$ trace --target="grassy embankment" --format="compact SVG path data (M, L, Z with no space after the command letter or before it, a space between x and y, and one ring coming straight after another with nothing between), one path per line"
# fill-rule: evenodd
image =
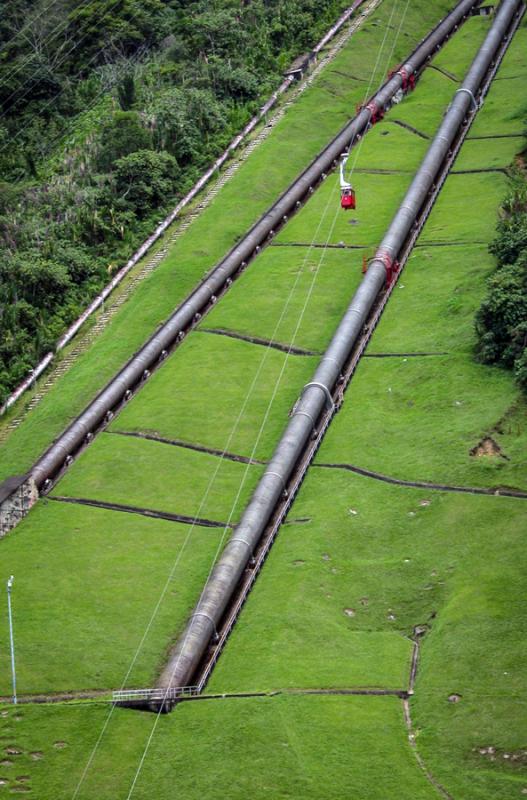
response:
M395 487L344 470L313 469L291 514L291 523L281 534L211 682L210 691L301 685L331 685L333 659L342 659L337 676L369 685L378 680L374 648L383 635L396 643L411 635L414 625L427 625L412 711L418 748L430 770L455 798L519 798L527 786L524 770L525 712L520 692L526 663L522 642L526 614L520 603L524 564L525 501L495 496L489 497ZM509 486L527 490L525 406L508 374L473 363L473 318L494 262L487 252L507 182L500 172L463 173L507 166L523 144L519 135L524 124L527 26L523 23L465 145L368 350L368 355L428 352L432 355L364 359L318 456L317 463L350 463L401 479L480 487ZM471 450L488 435L502 450L494 455L471 455ZM399 665L396 649L377 648L377 661ZM423 130L424 118L411 124ZM450 695L460 695L460 702L449 702Z
M499 525L506 554L517 560L515 527L520 509L518 501L491 497L471 497L390 487L346 473L319 469L309 477L290 519L309 517L309 522L288 525L282 533L214 677L211 690L236 682L235 689L298 686L387 685L398 688L407 676L409 644L404 635L435 612L441 613L455 593L481 587L483 567L496 547L494 529ZM134 797L150 796L155 785L157 798L173 796L176 786L183 796L282 797L286 790L291 796L428 798L436 795L416 768L406 742L400 705L394 698L285 698L190 703L160 723ZM18 722L10 712L4 741L25 751L8 768L10 777L25 773L40 798L70 795L103 724L106 713L98 708L22 709ZM80 797L115 797L117 793L126 794L154 719L120 711L112 720ZM318 341L307 323L296 344L321 348L339 311L327 288L335 274L329 273L314 298L310 317L319 325ZM328 437L328 453L345 455L352 417L344 415L351 404L362 415L364 408L352 402L355 386L365 379L359 372L344 409ZM347 243L375 244L375 225L365 224L373 209L366 202L356 216L360 225L333 232ZM243 281L232 291L232 315L228 323L221 316L226 302L207 321L207 326L235 327L237 317L245 326ZM325 207L328 183L299 216L290 240L286 229L280 242L302 241L301 235L314 235L308 223L314 206ZM141 427L153 419L145 411L148 386L113 426ZM402 308L409 330L404 350L417 351L418 332L426 324L421 308ZM212 427L204 432L198 415L180 434L176 425L169 433L218 447ZM272 311L262 298L262 314L255 312L250 334L274 329ZM386 189L375 213L389 217L397 203L397 190ZM177 396L170 414L156 408L156 426L164 434L180 409ZM173 358L155 377L172 399L177 392L167 377L178 361ZM444 713L464 708L462 703L450 706L438 691L437 726L450 724ZM374 339L372 350L385 329L388 343L397 321L390 308ZM410 276L418 271L412 260L402 282L405 288L393 299L400 303L411 297ZM436 670L446 691L461 691L458 676ZM462 312L467 364L470 297ZM367 151L367 137L358 167L380 168ZM440 764L453 772L459 769L455 747ZM469 649L475 638L465 633L465 642L455 635L451 647ZM350 251L354 282L358 279L361 255ZM445 276L443 302L451 293L457 276ZM474 50L484 30L479 21L472 23ZM256 273L254 268L242 279L253 291ZM321 321L324 296L329 303L327 328ZM283 298L276 259L274 291ZM284 252L277 247L267 251L270 263ZM495 796L508 787L498 773ZM452 325L445 312L438 321L445 330ZM219 493L213 510L222 511L223 496ZM42 750L44 758L33 761L29 753ZM367 448L355 450L360 466ZM414 149L408 155L408 170L414 167ZM438 635L440 615L428 639ZM289 642L283 636L284 618L286 614ZM391 175L396 182L402 194L406 183ZM448 352L454 352L458 340L451 338ZM421 676L426 677L427 643ZM240 449L251 443L243 436L239 439ZM55 749L52 743L63 741L69 746ZM467 741L461 724L458 742ZM430 248L430 267L438 248ZM478 537L466 536L473 524ZM367 403L375 403L378 394L373 391ZM436 114L441 117L441 100L438 96ZM337 254L343 275L343 252ZM513 572L503 563L509 582ZM194 340L213 336L195 333Z
M98 437L54 489L53 495L85 498L234 523L241 506L258 479L261 468L220 460L214 456L146 440L114 435L118 432L152 432L165 437L268 459L295 399L313 371L317 357L293 356L226 337L197 332L192 334L114 421L109 432ZM97 538L106 542L108 558L99 558L96 550L77 573L76 585L72 586L67 558L54 565L58 578L39 593L41 607L57 609L49 626L59 628L62 608L77 605L75 590L96 581L102 587L114 587L116 570L127 581L112 532L132 523L128 514L103 511L45 501L2 544L4 556L19 585L18 638L20 692L118 686L131 660L155 602L149 591L143 595L144 610L139 616L135 607L113 602L112 593L101 592L96 635L92 625L79 624L67 642L72 661L62 658L62 648L45 648L46 631L37 639L30 612L34 569L38 569L41 556L32 539L44 529L74 529L71 521L92 529ZM361 252L280 247L284 241L297 241L299 225L302 239L315 233L317 209L328 207L323 226L334 220L333 239L353 244L360 229L363 244L373 247L388 223L410 179L409 175L381 175L382 184L363 188L354 227L340 211L335 177L328 181L277 240L277 247L269 247L207 319L206 325L222 325L222 315L238 314L250 307L253 298L265 296L253 284L267 274L268 265L291 260L269 292L273 302L265 311L258 307L256 313L270 336L284 309L284 299L298 269L302 271L285 318L285 331L279 325L275 338L288 341L299 319L306 323L296 344L324 347L360 278ZM189 610L168 592L163 601L165 620L172 619L172 628L159 636L159 654L145 670L146 660L138 662L127 685L148 685ZM416 93L416 99L433 95L429 111L439 120L452 93L448 80L444 92L438 92L436 72L428 71ZM204 582L219 537L197 528L192 532L183 552L193 549L196 537L215 542L208 561L200 557L199 546L192 583L197 598L199 575ZM477 19L447 46L452 50L464 48L469 35L473 53L487 26ZM127 557L141 558L143 550L157 536L158 520L146 522L149 539L137 538ZM160 588L170 574L174 557L157 549ZM360 152L361 163L366 164L373 147L368 141L370 135L384 147L390 140L373 129ZM83 655L96 647L106 668L94 675L90 662ZM264 417L282 370L286 369L268 420ZM346 291L335 292L335 271L342 276ZM7 660L0 684L9 691ZM314 276L317 280L303 317L302 312ZM318 343L312 340L311 321L318 325ZM397 689L401 682L400 668L391 684ZM184 573L178 563L176 582L184 581ZM397 643L397 649L408 653L409 643ZM319 230L315 241L326 241L326 233ZM70 543L72 559L76 556L74 538ZM116 653L114 632L122 645ZM344 263L347 253L354 257L350 264ZM104 632L107 638L102 650L100 639ZM412 148L412 167L418 161Z

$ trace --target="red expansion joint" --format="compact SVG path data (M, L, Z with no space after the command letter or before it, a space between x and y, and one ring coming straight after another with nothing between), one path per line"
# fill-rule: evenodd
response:
M386 273L386 285L389 286L392 282L399 269L400 265L398 261L393 259L389 253L385 251L381 251L376 254L376 259L382 261L385 267Z
M401 76L402 82L402 91L407 92L414 89L415 85L415 73L409 74L407 70L403 67L396 72Z
M366 105L366 109L370 111L371 115L370 122L374 124L382 119L384 115L384 109L377 105L376 101L372 101Z

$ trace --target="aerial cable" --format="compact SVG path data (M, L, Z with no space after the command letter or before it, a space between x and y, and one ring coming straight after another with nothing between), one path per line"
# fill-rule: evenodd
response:
M338 210L334 215L328 236L320 259L312 279L309 290L296 325L295 331L291 340L287 354L290 355L292 349L315 285L316 280L327 249L327 245L332 234L338 214ZM128 794L126 800L131 798L147 755L161 715L171 686L168 686L164 698L156 715L154 723L146 744ZM253 459L271 409L288 362L287 356L283 363L277 379L254 445L250 458ZM249 470L250 464L247 464L239 486L237 494L233 503L229 517L230 521L244 486ZM220 552L227 529L226 527L202 591L198 603L199 604L207 585ZM333 200L335 189L333 187L326 204L326 208L317 228L317 233ZM299 270L294 285L303 271ZM174 668L174 673L179 663L178 659ZM314 242L308 248L308 254L313 246ZM270 344L266 349L270 350Z
M52 2L47 6L32 19L29 21L6 42L0 49L0 53L9 46L14 44L15 40L28 28L29 28L50 8L56 4L57 0L52 0ZM48 46L58 32L63 32L58 29L65 29L70 22L69 16L64 22L59 22L57 26L52 30L46 40L42 43L42 47ZM11 78L15 75L31 61L31 56L28 56L24 62L11 70L0 81L0 87L4 83L7 78ZM79 2L79 5L72 11L76 12L80 10L83 4ZM86 1L85 5L89 5L90 0ZM27 37L23 37L27 41Z
M284 318L299 280L302 275L310 253L316 243L316 239L332 202L335 191L335 186L331 191L323 213L320 218L314 235L305 255L302 268L298 271L271 338L256 374L248 391L213 475L208 485L191 528L185 539L167 580L123 682L122 689L124 687L159 609L184 551L190 540L191 534L218 473L230 444L244 413L249 399L255 387L273 343ZM338 211L334 215L326 241L293 335L287 354L289 355L293 346L314 288L317 277L327 251L327 246L331 238L338 215ZM90 768L95 754L99 747L116 705L114 702L80 779L72 799L75 800ZM287 362L286 358L277 380L256 440L252 451L251 460L253 458L284 372ZM127 800L131 797L151 743L163 706L161 704L130 789ZM247 475L248 475L250 463L248 463L229 516L230 523ZM228 527L226 525L212 562L207 580L211 574L223 543ZM369 93L374 75L379 62L379 52L366 97ZM386 33L381 46L382 51L386 38ZM167 688L165 700L169 697ZM200 599L207 584L205 583Z
M34 17L29 21L20 29L7 41L0 47L0 53L4 51L8 46L12 45L17 38L21 35L21 33L31 26L47 11L54 5L55 5L58 0L51 0L53 1L46 6Z
M353 170L348 181L345 177L345 169L353 142L351 142L348 151L342 155L339 171L341 202L341 208L352 210L356 209L356 195L351 182ZM359 107L365 106L364 105L369 96L373 85L376 72L379 65L382 54L399 0L394 0L389 20L387 24L381 44L378 50L376 59L363 100ZM385 73L383 71L381 79L381 86L383 81ZM361 137L360 146L362 145L363 137Z
M224 449L219 459L218 464L206 489L195 517L195 521L200 515L201 511L219 471L226 453L245 411L247 404L260 376L279 329L284 319L308 257L309 251L304 258L304 265L297 273L293 284L274 329L272 337L261 360L257 371L250 386ZM144 633L140 641L126 675L122 682L121 689L125 688L126 683L153 623L168 589L184 551L188 545L195 525L194 521L184 541L163 588ZM82 774L79 782L73 795L72 800L76 799L93 761L95 754L99 747L116 705L114 702L109 713ZM217 558L227 528L226 527L209 572L209 577ZM323 221L322 217L313 238L313 244Z
M47 155L51 152L53 146L61 140L66 140L79 118L94 108L102 96L109 93L116 84L119 79L120 75L117 75L112 84L105 86L96 94L91 103L72 119L67 127L47 143ZM24 132L20 129L19 132L8 141L4 146L0 148L0 154L15 141ZM57 101L64 90L63 88L59 93L49 100L47 104L41 109L41 111ZM20 178L9 184L12 186L16 186L24 180L26 176L22 175ZM127 60L128 67L135 62L133 57ZM97 58L98 54L95 54L90 61L87 66ZM0 114L0 118L6 114ZM114 38L119 35L115 34Z
M262 359L248 391L215 470L199 506L195 519L199 517L202 509L222 464L224 456L228 449L245 411L248 402L267 359L269 352L284 318L292 298L295 289L304 269L300 269L297 274L274 330L273 335ZM184 550L189 544L195 521L185 539L149 621L121 687L124 688L135 662L162 603ZM92 763L96 751L100 745L116 704L114 703L104 724L99 737L93 749L72 799L75 800ZM227 530L226 526L209 571L209 578L219 553ZM232 519L232 509L228 519ZM322 223L321 219L317 231ZM306 254L304 262L308 259ZM236 499L233 508L237 502Z
M30 84L22 95L18 97L9 110L12 111L27 95L33 89L32 79L42 70L39 66L32 74L22 85ZM87 30L74 44L72 48L63 56L62 60L53 65L56 70L65 62L69 55L77 49L90 31ZM98 51L83 68L77 72L74 78L78 77L100 54ZM120 0L115 0L112 7L108 9L101 17L99 23L113 8L119 4ZM43 107L46 108L60 96L64 90L62 89ZM10 94L3 102L4 106L8 103L10 99L16 95L19 90L17 89ZM7 112L3 112L0 117L1 118L6 116ZM73 41L71 36L66 41ZM138 12L130 18L131 19L136 16ZM118 34L116 33L113 38L114 40Z
M379 83L377 91L379 91L383 83L386 74L392 60L394 51L404 23L409 6L410 0L406 0L406 4L400 20L399 26L395 35L389 55ZM351 185L351 179L355 170L362 148L364 140L362 136L357 147L354 152L354 156L349 179ZM393 12L397 4L398 0L395 0L395 4L392 10L392 16L390 19L390 24L393 17ZM371 83L364 101L365 102L370 93ZM344 164L345 165L346 157Z
M339 213L338 208L333 217L319 261L314 274L288 350L288 356L292 349L310 299L330 242ZM128 794L126 800L131 798L144 763L170 690L170 681L166 690L164 699L161 703L141 757ZM288 362L286 357L282 366L264 417L251 454L251 460L253 459L261 436ZM336 187L332 187L323 213L321 217L314 238L304 259L307 260L308 255L314 244L318 233L332 202ZM229 524L237 503L248 473L250 464L248 462L229 516ZM227 531L226 527L202 591L198 603L199 604L211 575ZM173 675L179 663L179 659L174 666ZM298 271L295 286L299 276L303 270ZM379 60L379 56L373 71L375 72ZM386 39L386 35L380 48L382 49ZM275 328L275 336L280 321ZM399 0L394 0L396 5Z

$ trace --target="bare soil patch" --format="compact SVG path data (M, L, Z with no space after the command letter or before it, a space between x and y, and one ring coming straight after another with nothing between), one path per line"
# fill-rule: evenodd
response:
M470 455L474 457L497 457L506 458L497 442L492 437L488 436L482 439L475 447L470 450Z

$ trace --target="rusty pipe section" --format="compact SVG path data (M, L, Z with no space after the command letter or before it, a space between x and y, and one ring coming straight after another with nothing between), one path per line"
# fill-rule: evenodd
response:
M479 90L515 15L522 5L521 0L503 0L490 31L474 60L461 87L457 91L428 151L369 268L353 298L311 380L305 387L279 444L240 521L217 563L204 589L199 602L175 648L157 686L165 688L181 687L189 683L235 591L243 572L267 525L323 410L326 403L332 403L332 392L379 293L385 284L389 264L395 260L404 244L466 116L471 104L477 105Z
M232 280L232 276L256 253L272 233L309 193L310 189L330 170L343 151L357 142L382 111L390 106L396 93L407 88L409 77L418 73L480 0L462 0L456 6L419 45L408 59L371 100L341 131L250 230L246 235L211 272L204 281L144 345L32 467L31 474L38 488L61 471L67 462L93 435L109 414L131 395L132 391L168 351L192 323L216 298Z

